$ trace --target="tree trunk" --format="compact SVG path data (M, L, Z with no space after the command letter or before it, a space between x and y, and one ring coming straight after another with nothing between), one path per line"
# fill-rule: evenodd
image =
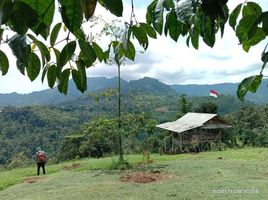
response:
M123 161L123 153L122 140L121 123L121 78L120 69L120 65L118 65L118 128L119 134L118 138L119 142L119 160L120 162Z

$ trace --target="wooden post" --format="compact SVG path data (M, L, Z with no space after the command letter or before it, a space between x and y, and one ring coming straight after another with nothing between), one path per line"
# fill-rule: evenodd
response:
M200 144L200 152L202 152L203 151L202 144L203 141L202 140L203 139L202 136L202 134L203 136L202 131L200 131L200 142L201 140Z
M172 154L174 151L174 141L173 143L174 137L173 132L171 132L172 134Z
M180 133L180 154L182 151L182 137L183 139L182 134L184 133Z
M167 152L166 139L165 141L164 139L165 143L165 153L167 153Z

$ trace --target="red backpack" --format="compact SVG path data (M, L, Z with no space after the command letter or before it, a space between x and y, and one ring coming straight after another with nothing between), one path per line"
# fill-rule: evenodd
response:
M38 161L42 161L41 162L45 161L45 155L43 151L39 151L41 152L38 152Z

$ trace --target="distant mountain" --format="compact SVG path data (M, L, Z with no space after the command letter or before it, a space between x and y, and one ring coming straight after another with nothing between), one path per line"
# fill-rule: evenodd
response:
M159 95L168 94L172 94L177 92L169 86L163 83L156 79L148 77L144 77L144 78L137 80L130 81L128 85L128 91L132 91L137 92L149 94L161 94Z
M171 85L170 87L174 89L177 93L182 94L186 94L189 96L207 96L209 95L210 89L212 89L216 91L221 95L227 95L236 96L236 93L239 83L223 83L221 84L201 85L194 84L184 85ZM255 94L248 92L245 99L251 101L252 101L258 104L263 104L268 103L268 90L267 86L268 82L268 79L263 79L262 83Z
M110 88L117 88L118 82L117 77L110 78L100 77L91 77L87 79L88 90L84 94L78 91L73 81L71 79L69 82L68 94L66 96L60 93L59 92L56 87L52 89L42 90L44 91L33 92L29 94L20 94L16 93L4 94L0 94L0 107L7 106L15 106L38 105L54 105L66 102L73 101L86 95L90 92L94 92L104 90ZM128 82L128 81L121 79L121 87L123 92L141 93L152 94L162 94L177 93L167 85L155 79L146 77L142 79Z
M66 96L58 92L57 88L50 89L36 92L33 92L29 94L19 94L15 93L5 94L0 94L0 107L7 106L15 106L38 105L54 105L66 102L74 101L79 98L84 97L90 92L95 92L104 90L110 88L117 88L118 81L117 77L112 78L98 77L91 77L87 79L88 89L84 94L78 91L73 81L71 79L69 82L69 86L68 93ZM138 80L128 81L121 79L122 92L135 93L154 94L158 95L177 94L185 94L189 96L208 96L210 89L216 90L220 95L227 95L236 96L236 91L239 83L228 83L205 85L189 84L191 85L168 85L163 83L158 80L153 78L146 77ZM256 94L248 93L246 97L246 100L252 101L258 104L264 104L268 102L268 89L266 85L268 84L268 80L264 79Z

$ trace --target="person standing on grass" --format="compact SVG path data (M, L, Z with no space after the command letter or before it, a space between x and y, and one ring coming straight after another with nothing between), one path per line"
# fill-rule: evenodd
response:
M40 148L42 147L38 147L37 150L36 155L37 171L37 175L40 175L40 167L42 167L43 173L45 176L45 168L46 160L46 156L45 152Z

